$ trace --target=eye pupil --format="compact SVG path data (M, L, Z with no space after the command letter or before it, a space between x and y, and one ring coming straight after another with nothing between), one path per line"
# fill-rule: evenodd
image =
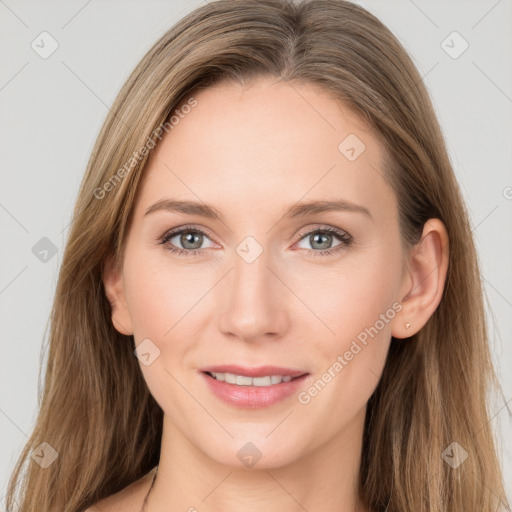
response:
M181 241L183 247L187 249L198 249L202 245L201 234L199 233L189 231L184 233L183 233L180 238L180 243ZM197 246L194 246L194 244L193 239L196 238L196 244ZM193 245L192 247L188 246L189 242ZM197 245L197 239L199 239L199 244Z
M311 245L312 247L320 249L324 249L329 248L330 243L331 241L332 235L324 233L316 233L311 236L312 240ZM321 239L323 236L324 240L325 241L318 241L319 237ZM320 245L320 247L316 247L317 241Z

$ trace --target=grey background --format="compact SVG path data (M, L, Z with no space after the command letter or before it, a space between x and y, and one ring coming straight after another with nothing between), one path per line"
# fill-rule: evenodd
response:
M10 471L35 422L38 404L38 378L42 344L73 204L92 146L108 108L131 70L160 35L187 12L203 3L199 1L32 1L0 0L0 156L1 160L0 215L1 237L0 294L1 358L0 363L0 497L2 504ZM491 403L492 425L497 433L509 496L512 488L512 429L510 415L512 395L512 154L512 0L450 1L358 1L380 18L395 33L413 57L430 92L446 138L450 155L470 212L489 303L488 314L493 356L505 396ZM60 46L51 56L44 60L30 46L43 30L49 32ZM44 263L31 250L45 236L55 245L56 254L49 252ZM453 46L451 52L461 49L461 40L445 39L455 30L468 42L469 48L456 59L445 53L446 45Z

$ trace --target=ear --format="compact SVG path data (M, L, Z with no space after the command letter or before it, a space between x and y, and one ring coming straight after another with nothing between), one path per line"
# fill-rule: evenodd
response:
M402 298L401 303L403 308L396 318L392 328L392 336L396 338L407 338L418 332L427 322L438 306L443 294L449 262L449 240L446 228L440 219L429 219L424 226L421 239L411 250L409 254L408 271L402 287L401 294ZM410 328L406 328L406 324L410 324Z
M105 260L102 273L102 280L104 285L106 296L111 305L112 315L112 321L115 329L122 334L129 335L133 335L133 330L125 295L124 284L122 269L115 265L113 256L109 255Z

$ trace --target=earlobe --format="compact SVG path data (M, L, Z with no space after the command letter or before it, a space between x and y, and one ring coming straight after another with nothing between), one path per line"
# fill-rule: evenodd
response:
M442 221L438 219L429 219L425 224L420 242L410 251L408 276L405 281L406 289L401 301L402 309L392 328L392 336L396 338L407 338L418 332L427 322L438 306L443 294L449 262L449 241L447 231Z
M102 272L102 280L104 287L106 296L111 306L112 314L112 322L116 330L122 334L129 335L133 334L132 324L127 305L124 287L122 271L119 267L115 265L113 256L109 255L105 260Z

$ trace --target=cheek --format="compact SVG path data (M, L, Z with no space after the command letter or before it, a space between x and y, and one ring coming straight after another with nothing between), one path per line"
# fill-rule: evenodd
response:
M347 258L336 272L316 280L308 295L308 302L316 307L315 312L327 328L320 327L322 336L316 336L315 350L317 374L313 385L299 401L305 404L315 400L318 406L327 402L333 405L327 409L340 411L341 418L333 415L332 420L340 421L353 414L365 404L375 388L384 366L391 338L391 325L401 306L395 299L400 285L401 267L400 252L386 249L384 245L376 245L359 257Z
M311 278L307 278L302 282L300 294L307 298L307 303L324 326L324 340L332 340L327 344L331 350L342 348L353 339L376 324L379 331L383 331L384 338L391 332L391 320L396 314L396 300L401 281L401 264L399 250L387 250L383 245L376 245L372 248L359 254L353 253L341 261L339 265L327 272L319 271L314 274L314 286L311 286Z
M165 255L155 251L148 253L133 251L125 261L125 283L126 293L136 346L148 338L155 345L150 345L158 356L148 367L141 362L141 369L152 394L162 407L161 399L165 399L171 389L178 395L182 392L173 377L181 381L182 375L190 367L189 354L194 352L201 337L204 320L207 315L204 308L207 303L205 295L215 282L205 281L205 276L166 260Z
M188 342L196 336L190 327L190 316L202 290L196 289L198 285L186 279L187 274L177 268L165 263L160 255L139 253L135 251L125 262L125 284L127 300L134 333L135 345L145 343L150 355L149 365L141 359L139 364L144 378L152 395L163 410L167 411L172 407L176 414L181 414L183 418L188 418L186 408L190 401L179 384L183 380L180 374L183 359L192 345Z
M136 340L143 338L153 338L162 343L171 336L172 331L193 308L197 304L204 292L205 285L198 280L189 272L185 272L178 266L165 263L165 257L154 250L152 254L132 253L132 257L126 263L125 282L128 305Z

